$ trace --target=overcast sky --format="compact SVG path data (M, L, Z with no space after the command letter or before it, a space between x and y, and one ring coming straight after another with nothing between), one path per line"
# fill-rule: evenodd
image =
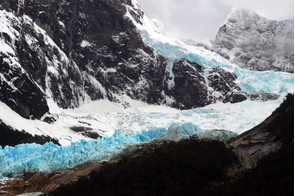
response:
M219 28L226 19L231 10L232 7L239 8L244 8L252 10L262 15L276 19L294 18L294 0L137 0L145 13L150 19L156 18L160 20L164 25L165 30L168 35L178 38L197 38L201 39L204 38L214 40Z

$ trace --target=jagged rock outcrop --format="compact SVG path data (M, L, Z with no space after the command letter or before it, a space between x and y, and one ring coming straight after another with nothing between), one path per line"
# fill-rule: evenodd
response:
M272 152L275 152L281 148L284 142L284 138L287 135L294 135L294 95L288 94L282 104L267 119L255 127L248 131L242 134L231 139L230 144L235 150L239 157L240 161L245 168L250 169L256 167L257 161L266 155Z
M261 71L268 70L282 71L292 73L294 73L294 19L278 20L270 19L248 10L244 10L234 9L228 17L224 25L220 27L213 45L214 51L215 51L235 64L242 68Z
M95 139L100 138L98 137L102 138L98 133L94 132L92 128L80 126L72 126L74 127L70 127L70 129L77 133L78 133L90 138Z
M196 63L183 59L179 59L172 63L170 69L172 71L166 70L166 80L164 92L166 96L167 102L170 101L172 106L183 109L189 109L197 106L201 107L218 101L229 102L233 103L240 102L247 99L246 94L242 92L242 91L235 82L237 78L235 74L227 71L221 68L215 68L207 73L205 72L203 67Z
M196 102L201 106L207 105L209 101L207 98L208 95L207 88L204 76L204 71L203 67L196 63L188 61L184 59L179 59L181 60L176 60L173 64L172 73L173 81L165 83L168 84L167 89L168 90L165 94L169 96L169 94L174 102L175 99L175 104L182 103L178 101L183 99L183 103L184 104L177 106L181 108L186 109L194 107ZM167 75L167 79L172 76ZM173 89L173 91L170 90Z
M237 78L237 76L233 73L228 72L223 69L219 68L214 68L213 70L209 72L208 77L209 85L214 91L215 96L211 96L216 99L216 98L220 101L226 102L235 103L243 101L247 99L246 93L243 93L241 89L235 82Z

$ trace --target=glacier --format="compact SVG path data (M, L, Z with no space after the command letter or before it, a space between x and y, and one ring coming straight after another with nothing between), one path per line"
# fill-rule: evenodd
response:
M225 142L237 134L229 131L221 130L203 130L191 123L187 123L181 124L177 123L173 123L167 128L158 128L145 131L139 132L131 136L123 136L117 129L111 137L98 138L97 140L82 140L78 142L73 142L68 146L59 146L50 142L43 145L35 144L21 144L14 147L6 146L3 150L0 146L0 178L6 177L11 175L15 177L21 177L27 172L42 173L71 168L79 164L91 161L100 161L109 160L116 157L116 154L122 151L127 146L150 142L156 139L162 139L176 141L187 138L196 134L200 138L206 138L213 139Z
M237 77L237 83L240 88L245 92L249 94L261 92L272 93L280 94L289 92L290 93L294 93L294 74L282 72L268 71L252 71L243 69L233 64L229 61L218 54L210 51L204 48L195 46L188 45L182 41L172 38L157 31L157 26L154 26L154 23L147 17L143 15L142 24L140 24L133 20L129 13L125 16L130 17L134 24L140 31L145 42L152 47L166 58L172 63L178 59L185 59L197 63L205 68L205 72L208 72L214 68L221 68L227 71L234 73Z
M216 53L214 53L201 47L189 46L177 40L171 39L172 40L162 39L158 37L160 36L155 37L152 35L157 33L155 32L151 33L145 29L142 30L142 34L147 43L152 46L170 61L170 62L174 62L175 60L183 58L190 61L195 62L203 66L207 72L213 68L221 68L234 73L237 77L237 83L242 90L247 93L257 93L261 91L269 93L273 93L280 94L284 92L294 92L294 75L290 73L270 71L262 71L264 72L245 70L238 67Z

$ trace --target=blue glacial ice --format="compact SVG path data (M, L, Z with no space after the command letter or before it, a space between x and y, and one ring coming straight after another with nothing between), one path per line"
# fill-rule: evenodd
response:
M237 83L241 89L245 92L250 94L255 93L262 91L264 92L280 94L289 92L290 93L294 93L294 74L287 73L283 72L265 71L261 72L257 71L244 70L234 65L216 53L207 50L202 48L197 47L189 46L179 41L173 39L161 40L160 38L156 38L152 35L146 30L142 30L141 32L144 39L148 44L152 46L160 53L167 58L169 62L174 62L175 60L183 58L188 60L199 64L205 68L205 72L213 68L222 68L232 72L237 75Z
M34 172L39 173L71 168L79 164L91 161L98 161L109 160L113 158L127 146L150 142L156 139L163 139L177 141L182 139L189 138L189 136L196 135L200 138L207 138L226 142L232 137L238 135L234 133L227 131L207 130L203 130L191 123L180 124L172 123L168 129L164 128L157 128L146 131L143 131L134 135L125 137L121 135L117 129L111 137L98 138L97 140L91 140L87 141L83 140L79 142L73 142L68 146L58 146L50 142L43 145L35 144L21 144L14 147L6 146L3 150L0 145L0 178L12 175L15 177L19 177L23 175L27 172Z

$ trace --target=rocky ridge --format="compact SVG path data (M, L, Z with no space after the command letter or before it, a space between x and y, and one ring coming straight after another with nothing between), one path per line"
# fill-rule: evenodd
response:
M270 70L294 73L294 19L290 19L278 20L265 17L249 10L241 9L233 9L224 23L219 29L214 40L200 39L184 39L183 41L189 45L201 47L219 54L230 61L232 63L244 69L256 71L266 71Z
M282 71L292 73L294 73L294 19L278 20L270 19L248 10L234 9L229 15L225 23L220 28L213 43L214 50L221 55L240 67L245 69L261 71L269 70Z

